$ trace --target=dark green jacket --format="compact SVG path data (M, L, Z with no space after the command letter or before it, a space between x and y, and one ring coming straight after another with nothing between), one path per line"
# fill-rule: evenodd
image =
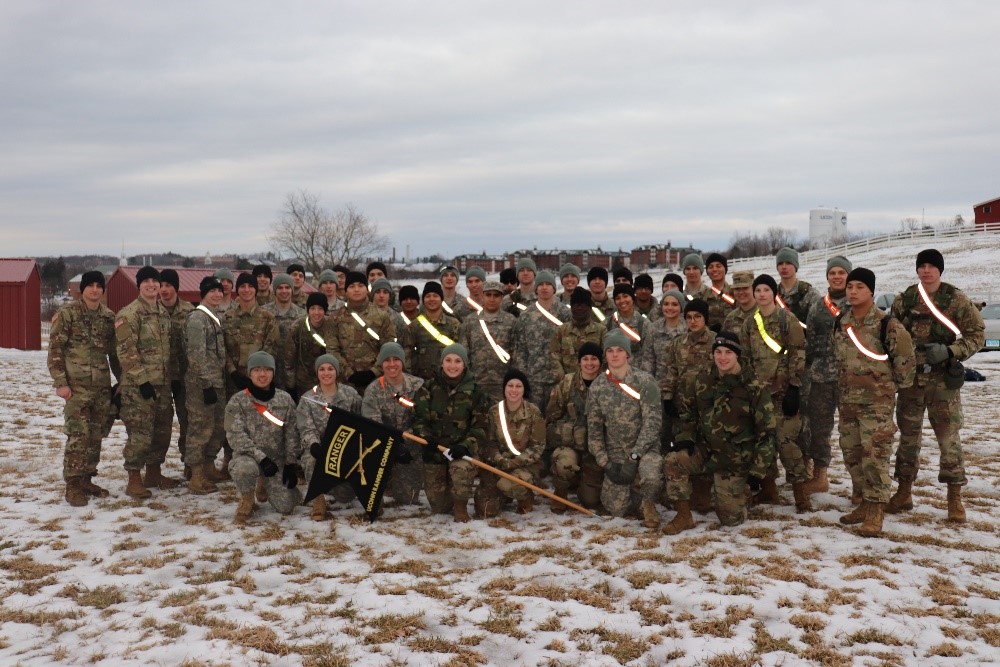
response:
M490 401L476 385L472 374L466 370L457 383L447 380L440 370L433 378L424 383L415 396L412 432L430 443L423 449L424 462L445 465L447 461L437 448L437 444L447 447L462 444L467 447L473 457L478 457L480 443L485 441Z

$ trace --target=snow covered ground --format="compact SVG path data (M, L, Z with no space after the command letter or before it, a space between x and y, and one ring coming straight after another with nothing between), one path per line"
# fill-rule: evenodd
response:
M261 508L247 528L231 527L237 497L231 484L213 496L191 496L183 489L155 492L152 501L136 502L123 495L125 476L120 464L125 431L119 421L106 441L98 480L113 494L76 510L61 498L62 405L50 388L43 352L0 351L0 529L0 665L188 665L703 665L714 667L761 665L1000 665L1000 436L1000 352L980 353L969 363L988 378L964 388L968 525L957 527L945 523L945 490L936 480L938 457L930 428L925 429L924 467L915 489L915 511L887 519L884 538L865 540L838 524L837 517L849 509L850 486L835 441L831 493L814 496L815 513L797 515L791 506L755 508L745 526L722 529L713 516L697 515L697 529L672 538L644 531L638 521L552 514L542 502L526 518L507 512L496 520L458 524L420 509L390 507L375 525L361 520L359 506L340 508L329 523L313 523L304 506L285 519ZM997 246L946 252L946 278L974 293L995 279ZM912 252L864 258L888 289L899 289L912 281ZM803 276L822 286L822 269L804 266ZM180 463L172 449L166 469L179 477Z

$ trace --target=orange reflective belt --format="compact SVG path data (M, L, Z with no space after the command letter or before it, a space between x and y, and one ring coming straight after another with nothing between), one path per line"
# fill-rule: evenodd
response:
M250 390L246 388L245 393L252 399L252 403L259 414L273 424L279 427L284 427L285 422L269 411L265 405L259 403L254 400Z
M613 316L614 321L625 334L635 342L641 342L641 337L636 331L620 320L618 312L615 312Z
M399 392L393 393L393 398L399 403L405 407L412 409L414 405L413 401L403 395ZM386 388L384 375L379 378L380 387L384 390Z
M829 294L824 295L823 301L828 310L834 317L838 317L841 311L839 309L832 301L829 296Z
M713 285L711 289L716 295L721 297L725 302L731 305L735 305L735 301L733 297L729 295L724 293Z
M606 370L606 375L609 380L620 388L624 393L637 400L641 400L641 394L633 388L627 384L614 378L610 370Z
M318 388L318 384L312 388L312 391L315 396L319 396ZM332 410L328 405L324 404L322 406L324 410L328 413L332 413Z
M776 301L780 307L791 312L790 309L784 301L779 294L775 296ZM807 325L800 321L799 324L803 329L807 329Z

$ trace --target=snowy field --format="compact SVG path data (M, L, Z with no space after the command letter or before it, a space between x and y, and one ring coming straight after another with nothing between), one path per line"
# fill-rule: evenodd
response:
M796 515L792 506L755 508L744 526L723 529L712 515L696 515L697 529L673 538L645 531L638 521L552 514L543 502L528 517L505 513L495 520L458 524L420 509L387 507L383 518L373 525L360 519L360 506L339 508L328 523L312 523L304 506L288 518L260 508L246 528L231 527L237 497L231 483L212 496L190 496L185 490L155 491L153 500L140 502L124 497L123 427L119 421L106 441L98 481L113 493L78 510L64 503L61 475L62 405L50 387L44 352L0 352L0 476L0 665L485 665L702 665L713 667L764 665L1000 665L1000 403L1000 352L980 353L969 363L988 379L964 388L968 524L959 528L945 523L945 488L936 482L938 456L929 427L914 512L886 518L884 538L862 540L836 521L849 507L850 486L835 441L830 493L813 496L816 513ZM966 250L959 262L946 250L946 277L975 294L975 281L992 282L996 245ZM866 261L893 290L912 282L912 252L894 268L890 256ZM182 468L172 448L165 471L177 478ZM822 271L806 277L821 285Z

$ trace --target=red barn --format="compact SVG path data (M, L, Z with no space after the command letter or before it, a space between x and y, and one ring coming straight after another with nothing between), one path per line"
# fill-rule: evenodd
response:
M994 199L974 205L975 225L981 225L1000 223L1000 198Z
M23 350L41 350L41 285L40 272L34 259L20 258L0 258L0 339L0 348L11 348Z

